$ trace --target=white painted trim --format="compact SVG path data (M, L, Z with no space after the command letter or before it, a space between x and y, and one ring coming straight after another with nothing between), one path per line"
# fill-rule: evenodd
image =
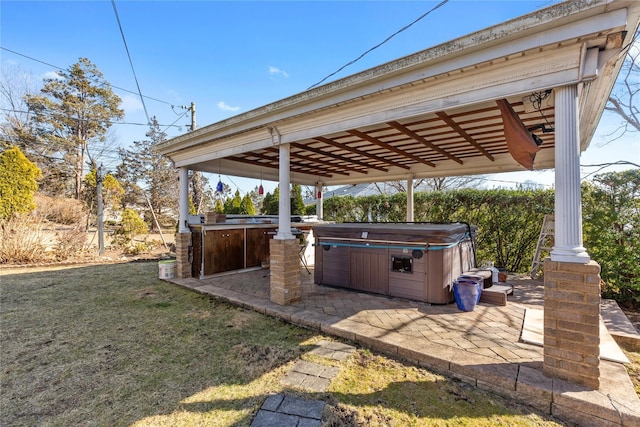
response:
M556 134L555 151L556 164L555 175L555 220L554 245L551 251L551 260L556 261L586 264L591 259L583 246L580 177L580 142L578 124L578 91L577 84L558 88L554 91L555 95L555 129Z
M414 221L414 197L413 180L413 176L408 176L406 183L407 188L406 195L407 202L406 200L407 206L406 219L409 223Z
M280 240L294 239L295 238L291 232L291 217L290 188L290 148L289 144L279 144L279 220L278 222L279 226L278 231L274 238ZM279 132L274 141L280 142Z
M188 168L184 167L179 167L179 172L179 233L189 233L190 229L188 225L188 214L189 210L188 205Z

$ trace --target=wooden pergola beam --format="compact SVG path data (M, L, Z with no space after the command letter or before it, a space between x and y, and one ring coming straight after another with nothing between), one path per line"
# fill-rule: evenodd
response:
M435 164L431 162L414 155L406 151L400 149L382 141L378 140L378 139L358 130L354 129L347 132L351 134L372 143L400 155L411 159L419 163L422 163L435 168Z

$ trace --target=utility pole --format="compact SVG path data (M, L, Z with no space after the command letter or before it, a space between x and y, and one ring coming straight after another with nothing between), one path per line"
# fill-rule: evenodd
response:
M192 101L190 106L191 116L191 131L195 130L196 128L196 112L195 103L193 102Z
M102 194L103 172L103 168L102 164L96 170L97 196L97 211L98 233L99 255L104 254L104 241L103 218L103 203Z

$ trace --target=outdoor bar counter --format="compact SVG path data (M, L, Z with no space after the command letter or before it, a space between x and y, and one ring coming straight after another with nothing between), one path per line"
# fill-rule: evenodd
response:
M474 241L477 227L462 223L437 224L431 223L345 223L315 225L313 229L315 240L315 266L314 279L316 283L405 298L436 304L445 304L453 301L452 283L460 274L475 267Z
M192 239L191 257L192 261L192 277L202 277L223 272L261 267L263 263L268 263L270 259L270 251L269 242L275 235L278 229L277 218L273 220L249 218L209 224L190 224ZM292 230L301 233L308 233L311 228L312 224L307 222L291 222Z

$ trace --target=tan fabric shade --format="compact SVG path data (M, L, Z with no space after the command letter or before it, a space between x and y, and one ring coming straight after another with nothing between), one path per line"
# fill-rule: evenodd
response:
M496 100L502 116L505 138L509 152L514 160L529 170L533 170L533 167L536 154L541 148L537 145L530 132L526 129L524 125L509 103L506 99Z

